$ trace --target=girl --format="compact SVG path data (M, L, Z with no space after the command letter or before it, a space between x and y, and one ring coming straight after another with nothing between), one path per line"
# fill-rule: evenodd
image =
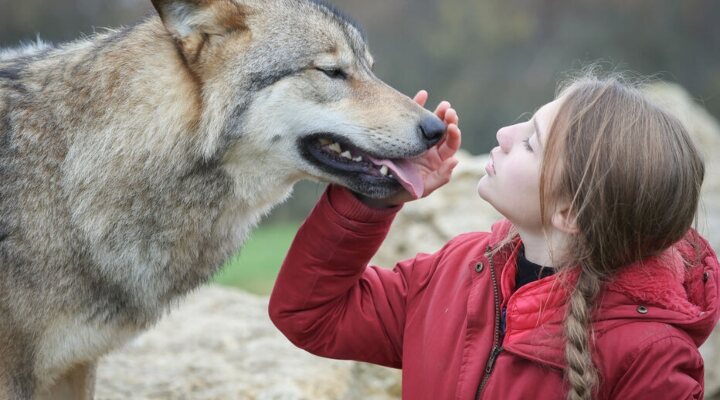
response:
M695 217L704 170L703 163L685 128L674 118L646 99L640 91L615 78L584 77L569 83L556 99L540 108L529 121L501 128L477 193L508 219L496 223L490 232L459 235L434 254L420 254L390 270L365 266L381 243L400 204L410 198L407 194L383 201L362 200L341 187L330 186L297 235L279 274L270 302L270 316L277 327L297 346L324 357L359 360L403 369L403 399L701 399L703 395L703 362L698 349L718 321L718 260L713 250L691 227ZM449 124L446 141L417 161L423 172L427 194L449 180L460 138L456 114L445 102L435 112ZM424 105L426 93L416 97Z

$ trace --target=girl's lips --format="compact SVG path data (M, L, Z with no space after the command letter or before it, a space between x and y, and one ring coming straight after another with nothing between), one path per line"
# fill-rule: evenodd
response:
M495 172L494 163L491 158L491 160L488 161L485 167L485 170L488 175L493 176L495 175Z
M500 151L500 147L496 146L491 150L489 155L490 155L489 159L485 167L486 173L491 176L494 176L496 173L494 165L494 155L496 151Z

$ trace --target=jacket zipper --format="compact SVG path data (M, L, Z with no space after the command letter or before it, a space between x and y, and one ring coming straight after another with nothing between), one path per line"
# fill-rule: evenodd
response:
M489 378L495 363L497 357L503 349L500 344L500 306L498 285L493 260L489 253L489 247L486 252L486 256L489 262L489 266L490 270L493 289L493 295L495 310L495 319L494 342L485 369L485 373L476 393L475 399L479 400L483 390Z

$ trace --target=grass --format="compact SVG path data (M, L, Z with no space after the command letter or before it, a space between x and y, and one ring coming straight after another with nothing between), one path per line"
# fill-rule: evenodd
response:
M215 278L214 282L223 285L239 288L252 293L263 295L269 294L285 255L300 225L300 222L284 222L261 226L254 230L240 252L229 261Z

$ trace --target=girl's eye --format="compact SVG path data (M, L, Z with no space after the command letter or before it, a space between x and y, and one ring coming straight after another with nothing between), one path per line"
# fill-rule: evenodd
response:
M525 147L528 151L533 152L533 150L529 143L530 138L527 138L523 140L523 143Z
M327 76L332 79L343 79L343 80L347 78L347 75L342 69L338 68L317 68L318 70L322 72Z

